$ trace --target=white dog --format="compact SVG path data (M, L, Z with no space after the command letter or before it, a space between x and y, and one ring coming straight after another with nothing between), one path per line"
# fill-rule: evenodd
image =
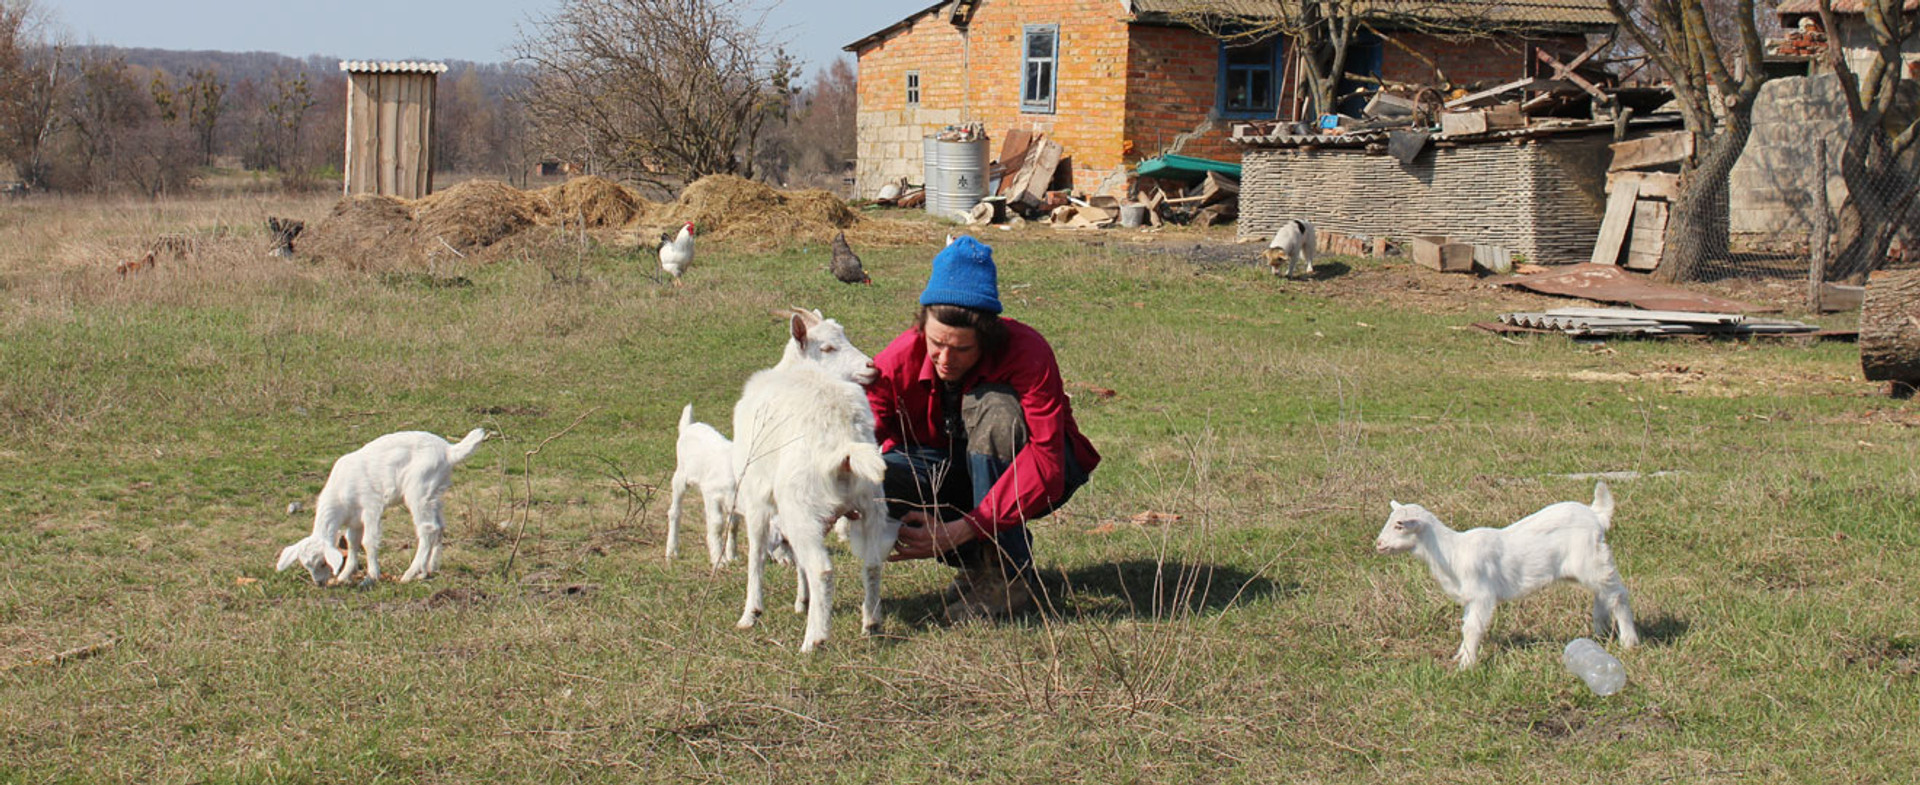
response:
M486 435L485 429L475 428L455 445L432 433L413 431L384 435L336 460L316 503L314 529L309 536L281 550L276 570L283 571L296 563L306 566L315 585L332 585L347 581L356 568L356 545L366 554L367 570L361 586L371 586L379 580L378 551L381 539L381 518L385 508L402 499L413 516L418 543L413 561L400 580L404 582L427 578L438 568L444 527L441 507L454 467L466 460ZM343 529L347 535L347 551L344 558L336 544Z
M672 476L666 549L666 556L671 559L678 554L678 535L684 497L689 487L699 491L703 500L707 548L711 566L732 562L738 517L732 510L736 484L732 461L732 442L710 425L692 421L692 403L684 407L679 423L676 450L676 468Z
M1558 580L1574 581L1593 593L1592 624L1595 637L1603 636L1610 616L1624 648L1633 648L1638 641L1626 590L1605 540L1615 503L1605 482L1599 482L1591 505L1570 501L1553 504L1502 529L1479 528L1456 533L1423 507L1390 502L1392 512L1375 541L1378 554L1410 552L1426 561L1443 591L1464 607L1461 644L1454 658L1462 670L1477 662L1479 645L1498 603L1515 600Z
M1281 261L1286 260L1285 277L1296 278L1296 271L1303 265L1305 270L1299 270L1299 274L1309 276L1313 275L1313 262L1317 249L1316 231L1311 222L1297 218L1285 222L1275 234L1263 255L1273 274L1282 275Z

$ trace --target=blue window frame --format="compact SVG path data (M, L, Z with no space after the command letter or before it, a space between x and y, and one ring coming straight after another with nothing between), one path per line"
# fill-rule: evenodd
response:
M1026 25L1023 29L1023 49L1021 85L1021 112L1054 114L1059 54L1058 25Z
M1276 36L1262 42L1240 45L1222 44L1220 49L1219 110L1223 117L1245 119L1274 117L1278 109L1282 84L1284 47L1280 37Z

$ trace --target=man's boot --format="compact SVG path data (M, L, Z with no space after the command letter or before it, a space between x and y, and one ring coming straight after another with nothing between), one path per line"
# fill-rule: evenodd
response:
M1026 612L1034 603L1030 576L1031 568L1010 572L1001 554L996 548L978 565L963 569L949 588L958 601L949 601L946 608L947 619L956 622L971 619L992 619L1005 618Z

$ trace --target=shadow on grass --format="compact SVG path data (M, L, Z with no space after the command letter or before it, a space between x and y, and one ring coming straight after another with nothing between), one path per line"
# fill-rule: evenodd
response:
M1134 560L1112 564L1090 565L1071 570L1042 572L1036 592L1036 606L1056 620L1110 619L1173 620L1218 614L1232 607L1299 593L1304 588L1298 583L1257 575L1238 568L1214 565ZM944 602L938 591L901 599L891 604L890 614L912 628L921 629L946 624L943 615ZM1033 618L1033 612L1014 619Z
M1687 635L1691 626L1688 620L1668 614L1635 617L1635 626L1642 646L1669 646ZM1489 636L1489 642L1502 648L1519 649L1541 646L1563 646L1572 639L1528 632L1514 633L1495 633ZM1604 642L1610 646L1616 642L1616 638L1610 633ZM1591 630L1582 623L1582 636L1591 636Z

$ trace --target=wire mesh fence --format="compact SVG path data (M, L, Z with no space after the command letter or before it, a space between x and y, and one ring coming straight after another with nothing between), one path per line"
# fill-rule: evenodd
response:
M1701 182L1689 186L1714 188L1692 231L1664 233L1664 247L1657 249L1661 264L1690 264L1695 273L1683 277L1707 280L1742 278L1808 279L1856 283L1872 270L1920 265L1920 145L1896 157L1856 139L1838 79L1826 75L1775 79L1764 87L1745 148L1724 184ZM1687 219L1672 212L1677 204L1644 199L1636 206L1634 240L1641 241L1673 221Z

